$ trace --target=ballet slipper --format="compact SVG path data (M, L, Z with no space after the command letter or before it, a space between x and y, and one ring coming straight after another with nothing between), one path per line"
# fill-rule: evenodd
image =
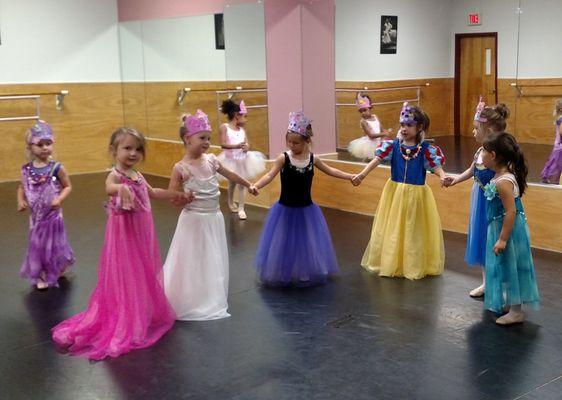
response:
M244 210L239 210L238 212L238 216L240 220L246 220L247 218L247 216Z
M483 297L485 293L485 287L484 285L480 285L480 286L474 289L469 292L470 297L476 298Z
M524 322L524 313L520 312L516 312L510 311L510 312L498 318L495 322L499 325L506 326Z

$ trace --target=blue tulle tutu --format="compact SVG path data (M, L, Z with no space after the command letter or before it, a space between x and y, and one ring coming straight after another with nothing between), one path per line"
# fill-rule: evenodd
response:
M291 207L283 205L277 202L271 208L267 217L258 248L255 263L259 278L263 284L275 286L285 286L289 285L302 286L311 286L325 283L329 275L338 272L338 267L329 231L323 215L319 207L315 204L303 207Z
M520 197L515 199L516 211L517 211L513 228L504 251L498 255L494 253L493 248L501 233L505 211L499 196L495 195L488 203L487 212L489 224L487 233L486 274L485 299L484 304L485 308L496 313L502 313L506 307L513 305L526 304L537 307L540 301L530 243L530 238L523 207Z
M480 186L476 183L474 183L471 194L470 212L465 259L466 263L472 266L485 266L487 229L486 206L487 201Z

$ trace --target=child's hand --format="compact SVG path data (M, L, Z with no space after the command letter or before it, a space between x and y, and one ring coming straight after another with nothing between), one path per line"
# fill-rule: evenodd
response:
M249 151L250 147L248 143L247 142L243 142L245 143L242 143L242 147L241 148L243 152L245 152Z
M455 178L454 178L450 176L447 176L442 179L442 186L447 187L453 186L457 183Z
M134 207L134 196L133 194L127 186L123 184L118 190L117 203L118 208L120 208L124 210L132 210Z
M248 188L248 192L255 196L257 196L259 193L258 189L253 185L252 185Z
M351 180L353 185L355 186L359 186L364 178L361 174L358 174L354 176L353 177Z
M506 241L501 239L498 239L493 248L493 250L496 256L500 255L505 250L506 246Z
M194 193L190 191L186 193L184 192L176 192L174 196L170 200L173 205L177 207L182 208L186 205L192 202L195 198Z
M58 197L56 198L52 201L51 206L53 208L60 208L61 206L61 201Z
M23 200L19 201L18 199L17 211L21 211L19 212L26 210L28 208L28 204L26 200Z

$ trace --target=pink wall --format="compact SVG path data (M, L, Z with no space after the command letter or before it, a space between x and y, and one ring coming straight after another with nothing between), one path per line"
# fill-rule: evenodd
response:
M285 149L285 137L289 112L302 109L309 118L313 119L314 141L314 153L334 152L336 147L335 130L335 64L334 51L335 9L334 0L311 1L307 0L268 0L264 2L265 18L268 95L269 141L270 158L272 158Z
M254 3L258 0L117 0L119 21L156 19L205 14L221 13L227 4L233 4Z

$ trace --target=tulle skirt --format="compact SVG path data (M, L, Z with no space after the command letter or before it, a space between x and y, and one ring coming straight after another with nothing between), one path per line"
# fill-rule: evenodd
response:
M175 320L175 313L166 298L161 280L161 262L151 212L135 212L109 216L98 271L98 282L91 296L86 310L64 321L52 329L53 340L72 354L95 360L100 360L108 356L115 357L135 349L144 348L153 344L172 327Z
M176 313L178 320L212 320L230 316L227 302L229 279L229 262L224 220L222 212L204 213L191 212L184 210L180 215L171 245L164 266L164 283L166 294Z
M278 286L294 285L299 286L309 286L326 283L329 275L339 272L330 234L324 217L319 207L315 204L303 207L288 207L277 202L270 209L267 217L258 248L255 263L260 281L265 285Z
M62 273L74 264L75 258L72 249L69 245L63 220L62 213L60 210L52 210L44 219L36 223L30 228L28 249L21 267L20 276L29 280L30 284L35 285L41 280L51 286L56 286L58 279Z
M375 216L370 240L362 259L361 265L369 271L377 273L382 276L395 277L405 277L412 280L422 278L428 275L440 275L444 268L444 245L439 214L431 189L426 185L416 185L400 183L389 180L384 187Z
M232 158L225 152L220 153L218 157L219 160L224 167L236 173L246 179L251 179L259 175L264 172L266 168L265 163L266 158L261 152L253 151L249 151L241 154L244 156L237 158Z
M365 136L354 140L349 143L348 147L348 151L355 157L361 159L373 159L375 156L375 151L380 144L382 139L378 138L372 139L365 135Z
M541 174L542 181L545 183L557 184L560 182L562 169L562 146L553 150L542 171Z
M523 214L517 212L513 229L504 252L498 255L493 252L493 248L500 235L503 223L503 218L492 220L488 226L487 252L485 269L486 273L486 279L484 307L496 313L502 313L504 308L512 305L527 304L537 307L540 301L531 251L529 231Z
M487 226L488 226L486 212L486 199L483 192L478 184L474 182L471 194L471 200L469 222L467 240L467 245L465 255L465 261L471 266L479 265L484 267L486 258L486 248Z

